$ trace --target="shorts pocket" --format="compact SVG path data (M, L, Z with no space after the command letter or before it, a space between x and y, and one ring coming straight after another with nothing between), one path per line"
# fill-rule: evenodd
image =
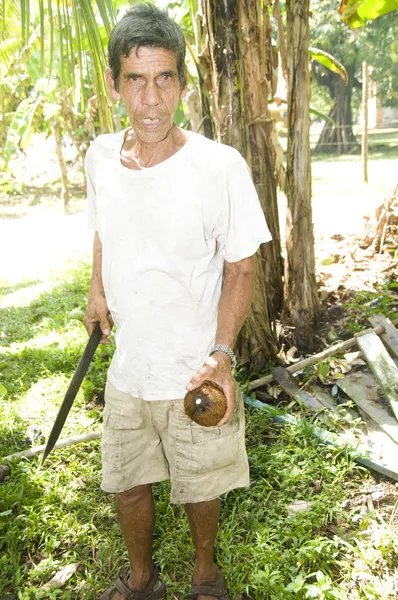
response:
M239 461L239 416L236 411L230 421L222 427L204 427L196 424L186 417L178 419L176 447L176 472L177 478L186 479L194 479L212 473L217 470L231 467Z
M124 465L140 446L140 440L143 436L143 431L146 427L145 405L136 404L129 403L121 406L105 405L103 424L102 447L102 459L103 465L110 467L116 471L122 470Z
M198 444L205 443L227 437L235 433L239 430L239 421L235 412L228 423L220 427L215 426L213 427L204 427L192 421L191 424L191 432L193 444Z

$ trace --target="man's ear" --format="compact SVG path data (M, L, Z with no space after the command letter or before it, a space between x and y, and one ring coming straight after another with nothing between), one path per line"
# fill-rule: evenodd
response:
M115 84L113 76L110 68L106 66L105 73L105 77L107 84L111 97L114 101L119 101L120 99L120 95L115 86Z

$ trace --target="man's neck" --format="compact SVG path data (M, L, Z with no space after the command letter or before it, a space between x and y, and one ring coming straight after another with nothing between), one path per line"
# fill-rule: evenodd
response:
M152 167L166 160L181 149L187 140L186 135L183 131L176 126L174 126L166 137L162 141L151 143L147 143L141 140L137 139L132 129L129 129L126 133L120 155L122 164L127 167L134 170L138 170Z

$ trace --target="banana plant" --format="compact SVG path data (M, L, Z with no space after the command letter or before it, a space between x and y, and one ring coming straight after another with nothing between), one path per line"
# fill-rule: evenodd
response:
M45 4L44 0L3 0L0 12L0 55L3 65L10 66L28 60L34 52L39 52L41 74L50 78L55 75L59 83L59 88L68 94L71 89L74 97L74 103L80 102L84 111L85 96L81 93L87 81L91 82L96 94L102 131L112 130L112 120L103 72L106 65L105 47L111 30L116 21L115 8L121 2L109 0L49 0Z
M339 13L344 21L349 24L352 28L356 28L364 26L367 20L373 20L383 15L398 9L398 0L342 0L339 9Z
M333 72L337 73L343 79L346 84L348 83L348 75L344 65L329 53L318 48L310 47L309 50L309 54L312 60L315 60Z

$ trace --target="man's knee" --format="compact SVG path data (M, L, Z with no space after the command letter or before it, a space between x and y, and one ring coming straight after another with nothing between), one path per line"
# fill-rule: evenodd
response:
M128 490L116 494L116 498L118 505L122 504L148 497L151 492L152 488L152 484L146 484L142 485L138 485Z

